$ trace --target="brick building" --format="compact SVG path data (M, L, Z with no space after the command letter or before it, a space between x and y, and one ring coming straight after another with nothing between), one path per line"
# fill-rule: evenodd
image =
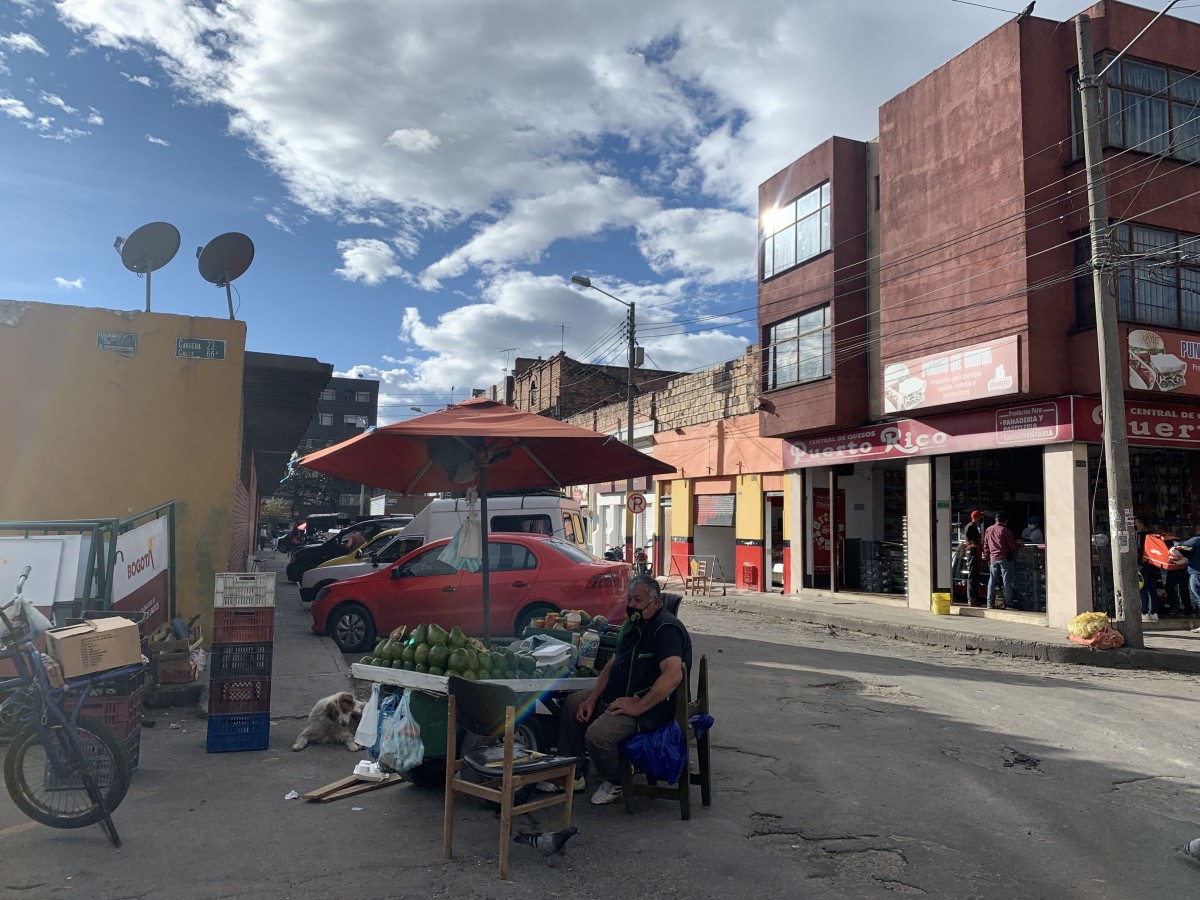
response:
M789 582L796 589L877 592L914 608L928 609L931 592L955 590L950 556L971 508L1005 514L1017 534L1031 517L1045 517L1045 553L1027 548L1018 562L1018 608L998 615L1063 626L1075 613L1106 604L1102 554L1094 558L1091 534L1108 532L1100 455L1099 366L1092 295L1087 200L1078 111L1076 25L1026 16L1008 22L879 108L879 138L865 143L832 137L760 185L759 323L762 339L762 389L775 413L759 412L762 435L784 439L790 545ZM1200 495L1200 430L1184 424L1200 413L1200 203L1200 117L1200 25L1165 16L1104 77L1104 140L1122 351L1130 354L1127 399L1135 512L1191 534ZM1155 13L1122 3L1102 1L1089 10L1098 72L1150 22Z

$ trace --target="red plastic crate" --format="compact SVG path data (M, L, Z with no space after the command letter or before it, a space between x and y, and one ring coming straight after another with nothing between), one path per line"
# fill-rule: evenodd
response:
M268 642L273 640L275 609L271 607L224 607L214 609L213 643L245 643Z
M212 680L209 686L209 703L208 710L211 715L266 712L270 711L271 677L247 677L243 678Z
M267 749L269 745L270 713L260 713L210 716L207 722L208 726L206 745L207 752L225 752Z
M129 696L90 696L84 704L80 714L103 722L111 727L121 739L127 739L133 734L139 732L143 718L143 689L139 689ZM76 698L67 698L66 705L68 712L74 709L78 702Z

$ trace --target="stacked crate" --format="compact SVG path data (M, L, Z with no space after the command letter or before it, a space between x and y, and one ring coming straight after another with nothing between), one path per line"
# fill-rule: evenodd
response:
M210 674L207 752L222 752L267 749L269 742L269 727L274 619L275 572L249 574L235 573L217 573L214 603L213 641L210 658Z
M141 726L143 722L145 666L140 666L131 674L95 683L80 711L80 715L100 721L110 726L124 743L129 754L132 771L137 769L140 757ZM66 703L68 712L74 709L78 702L75 698L69 698Z

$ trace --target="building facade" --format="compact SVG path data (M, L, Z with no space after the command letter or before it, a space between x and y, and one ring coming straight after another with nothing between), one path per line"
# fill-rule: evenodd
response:
M377 424L380 381L375 379L331 377L319 395L315 412L298 449L303 454L333 445L360 434ZM284 483L277 495L291 503L294 515L298 518L314 513L342 513L354 520L369 513L371 496L376 492L360 485L341 482L335 484L333 494L327 497L316 496L315 492L303 489L308 483L302 474L294 484Z
M1101 537L1109 532L1100 447L1099 365L1078 96L1075 24L1022 16L1006 24L880 107L878 140L862 143L832 137L760 186L759 324L762 337L762 390L775 413L759 412L761 434L782 439L792 531L789 582L793 589L873 592L923 610L937 591L970 601L952 569L952 553L972 509L1005 515L1016 534L1032 516L1044 518L1045 548L1026 548L1018 562L1017 609L1001 613L1061 627L1076 613L1112 603ZM1129 355L1126 398L1135 514L1176 533L1192 534L1200 490L1200 364L1200 168L1200 25L1165 16L1105 76L1105 168L1110 204L1111 277L1118 296L1122 359ZM1105 1L1089 9L1098 72L1152 20L1153 11Z

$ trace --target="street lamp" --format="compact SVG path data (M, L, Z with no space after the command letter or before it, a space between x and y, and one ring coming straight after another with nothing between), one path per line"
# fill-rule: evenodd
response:
M630 447L634 446L633 430L634 426L635 369L636 363L636 303L625 301L598 287L586 276L572 275L570 279L571 283L586 288L593 289L627 307L628 354L626 396L626 442ZM626 479L625 548L625 561L633 563L633 513L629 503L629 496L633 491L632 479Z

